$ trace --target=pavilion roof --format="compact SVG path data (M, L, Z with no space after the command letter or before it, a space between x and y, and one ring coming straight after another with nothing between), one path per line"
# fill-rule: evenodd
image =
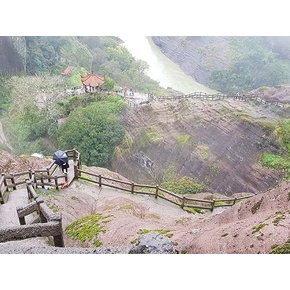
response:
M73 67L71 66L69 66L65 68L61 74L66 76L71 74L73 70Z
M90 73L83 77L81 77L81 82L82 80L83 85L94 87L97 87L103 85L105 81L104 77L98 75L93 73Z

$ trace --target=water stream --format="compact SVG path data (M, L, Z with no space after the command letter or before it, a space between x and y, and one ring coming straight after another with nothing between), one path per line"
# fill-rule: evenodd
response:
M140 59L145 61L148 63L149 67L148 71L146 72L148 76L155 80L159 82L161 86L165 88L170 87L181 92L185 93L200 92L200 91L210 93L216 92L215 91L197 82L190 76L183 72L180 67L164 55L161 51L158 46L156 46L150 37L140 36L118 36L124 41L124 45L136 59Z

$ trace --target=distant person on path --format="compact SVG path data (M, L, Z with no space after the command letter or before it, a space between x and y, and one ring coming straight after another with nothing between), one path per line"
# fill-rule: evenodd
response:
M66 172L67 173L68 172L69 164L67 163L63 163L61 166L61 168L64 174Z

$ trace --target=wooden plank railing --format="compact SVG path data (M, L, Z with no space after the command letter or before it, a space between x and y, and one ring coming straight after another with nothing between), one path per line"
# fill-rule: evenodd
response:
M74 172L74 178L70 182L70 183L75 179L80 179L91 183L98 184L98 187L105 186L129 192L133 194L141 194L153 196L156 198L160 197L160 198L184 208L184 207L197 208L211 210L217 207L228 206L233 206L236 202L246 198L252 197L253 195L237 198L230 199L210 200L199 199L186 197L182 195L171 192L156 185L148 185L129 182L107 177L87 171L81 169L80 153L75 149L65 151L70 159L73 160ZM6 202L2 195L11 188L16 189L16 186L25 183L28 179L32 180L33 185L37 187L39 186L43 187L47 186L59 189L59 187L68 182L68 177L66 173L62 175L53 175L57 167L57 166L53 161L46 169L34 170L35 171L30 170L23 172L7 175L2 174L0 181L0 203ZM201 92L197 92L193 94L184 95L185 97L190 96L196 96L201 97L210 96ZM31 199L34 190L31 184L27 187L28 195ZM25 176L24 180L15 181L15 178L21 177ZM220 94L216 94L211 96L225 97L225 95Z
M282 108L287 106L287 104L275 101L266 100L262 98L262 96L255 95L251 94L244 94L240 95L230 94L228 95L219 93L213 94L209 94L202 92L194 92L192 93L175 96L162 96L156 97L153 99L162 101L171 100L177 100L181 99L192 98L210 100L234 99L246 102L251 102L253 101L259 104L263 104L263 105L267 104Z
M6 202L6 198L4 197L6 197L5 193L6 193L8 189L7 184L5 177L5 174L2 174L0 178L0 204L4 204Z
M16 240L19 240L36 237L45 237L52 236L54 241L54 246L59 247L64 247L63 233L62 226L62 217L60 213L55 213L47 206L42 198L38 196L32 184L32 180L26 182L27 189L28 195L28 199L32 201L27 205L16 209L20 225L21 226L6 226L0 227L0 242L4 242ZM35 212L38 213L40 222L32 224L26 224L25 217Z
M225 199L213 200L209 200L185 197L185 196L171 192L158 186L140 184L129 182L107 177L89 172L84 170L78 169L78 179L86 181L100 186L105 186L124 191L129 192L133 194L141 194L153 196L158 197L181 207L193 208L209 210L213 211L214 208L225 206L230 206L234 205L237 201L254 196L255 194L239 198Z

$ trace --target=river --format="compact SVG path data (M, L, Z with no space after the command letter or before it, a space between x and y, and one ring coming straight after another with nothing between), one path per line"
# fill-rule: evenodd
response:
M155 80L159 82L160 86L165 88L170 87L185 94L199 91L210 93L217 92L197 82L190 76L183 72L179 66L164 55L161 51L158 46L156 46L150 37L140 36L118 36L125 42L123 44L136 59L140 59L145 61L149 64L149 68L146 73L150 77Z

